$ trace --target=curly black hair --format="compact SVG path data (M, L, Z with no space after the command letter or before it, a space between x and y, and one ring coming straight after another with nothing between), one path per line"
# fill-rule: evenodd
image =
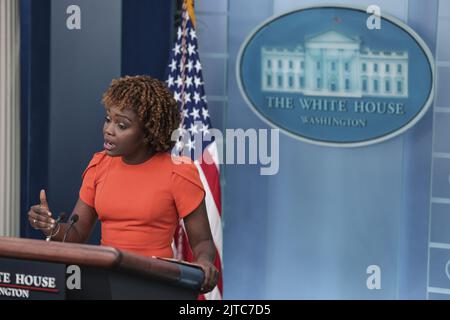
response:
M112 80L111 84L103 96L102 102L105 107L118 107L120 111L126 108L134 110L143 124L144 133L148 136L150 146L154 148L156 152L163 152L168 151L173 147L174 143L171 139L172 132L178 128L180 123L181 117L177 103L163 82L148 76L126 76L121 78Z

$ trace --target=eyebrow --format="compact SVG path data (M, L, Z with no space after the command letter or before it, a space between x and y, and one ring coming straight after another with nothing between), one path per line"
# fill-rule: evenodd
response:
M128 121L132 122L133 121L126 116L121 114L116 114L117 117L122 117L128 120Z
M131 122L133 121L126 116L122 114L116 113L117 118L118 117L122 117L126 119ZM107 113L110 113L109 109L108 111L107 109Z

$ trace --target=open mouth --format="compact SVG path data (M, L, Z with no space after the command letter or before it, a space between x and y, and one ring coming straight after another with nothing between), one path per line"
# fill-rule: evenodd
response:
M106 141L104 143L104 148L109 151L115 148L116 146L116 145Z

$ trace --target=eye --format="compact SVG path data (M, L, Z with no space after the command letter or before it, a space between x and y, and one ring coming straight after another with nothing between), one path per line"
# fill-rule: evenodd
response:
M105 122L108 123L112 120L108 117L110 116L105 116Z
M125 124L121 123L118 124L119 129L124 130L127 128Z

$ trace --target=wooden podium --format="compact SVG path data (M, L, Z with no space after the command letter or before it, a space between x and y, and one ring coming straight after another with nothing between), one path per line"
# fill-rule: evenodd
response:
M80 244L53 242L27 239L0 237L0 299L125 299L197 299L204 275L200 267L191 264L157 258L150 258L109 247Z

